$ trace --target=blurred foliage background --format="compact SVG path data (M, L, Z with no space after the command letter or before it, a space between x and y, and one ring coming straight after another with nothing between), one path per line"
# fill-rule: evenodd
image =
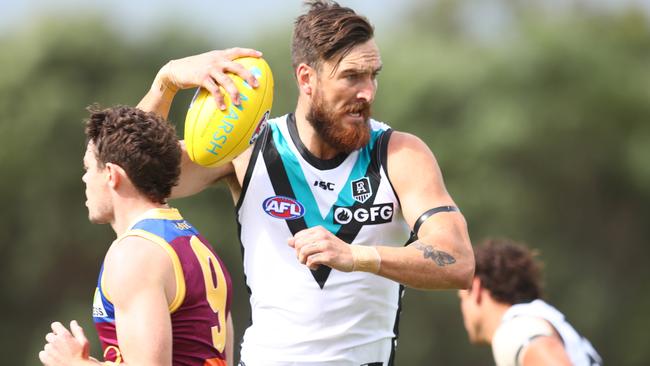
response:
M450 192L464 212L474 243L486 237L508 236L539 249L545 262L547 299L559 308L582 334L589 338L609 365L647 365L650 361L649 279L650 197L650 20L647 10L631 5L614 9L590 5L588 1L568 2L559 10L545 6L543 1L491 0L498 12L489 31L472 21L482 6L470 0L419 2L402 25L378 39L384 63L374 117L423 138L437 156ZM0 35L0 199L2 203L0 239L0 351L5 365L36 365L50 321L78 319L93 342L93 355L100 356L91 316L91 299L100 263L113 235L109 226L90 225L83 202L82 168L84 107L92 103L135 105L145 93L158 69L168 60L231 45L221 40L190 33L180 23L142 39L128 39L108 26L105 17L52 17ZM490 349L471 347L464 332L455 291L426 292L407 290L404 300L397 360L399 365L492 365ZM171 202L209 238L230 269L235 285L234 316L238 341L249 317L232 202L224 185L190 198ZM291 23L261 33L249 46L262 50L273 69L276 81L274 115L282 115L295 107L296 90L290 67L288 47ZM181 136L184 116L192 91L178 95L171 116Z

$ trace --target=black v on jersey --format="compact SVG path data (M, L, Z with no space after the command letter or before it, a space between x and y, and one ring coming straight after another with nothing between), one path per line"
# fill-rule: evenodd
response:
M292 114L269 121L266 129L257 141L243 183L243 189L237 209L246 281L251 293L252 324L245 333L241 358L250 366L267 362L297 362L337 360L346 359L352 363L332 363L332 365L356 365L379 362L387 365L392 352L401 290L399 284L379 276L361 272L343 273L324 266L313 272L297 261L294 250L288 246L287 239L302 229L321 225L347 243L363 245L403 245L409 237L409 229L403 219L398 201L386 173L387 147L392 132L386 124L370 120L371 138L367 146L348 155L343 154L329 160L321 160L311 154L300 141ZM326 182L325 188L313 182Z

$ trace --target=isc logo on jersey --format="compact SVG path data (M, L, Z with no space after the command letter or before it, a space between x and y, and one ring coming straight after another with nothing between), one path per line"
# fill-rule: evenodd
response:
M333 220L335 224L345 225L353 221L357 223L367 225L381 224L393 221L392 220L393 214L393 203L386 203L382 204L378 204L364 207L363 206L357 207L350 207L334 206L334 211Z
M283 196L273 196L264 200L263 205L264 211L269 215L275 218L287 220L292 220L297 219L303 216L305 212L304 206L298 200Z

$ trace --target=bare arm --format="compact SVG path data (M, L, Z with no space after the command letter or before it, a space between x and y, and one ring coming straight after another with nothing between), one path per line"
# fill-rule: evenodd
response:
M211 92L221 109L225 109L224 99L220 86L228 93L235 104L239 104L239 93L234 83L226 73L230 72L238 75L247 81L250 85L257 86L257 81L250 71L233 60L242 57L260 57L261 53L255 50L243 48L232 48L225 50L217 50L176 60L171 60L160 69L153 82L150 89L137 106L141 110L156 113L163 117L167 118L174 97L178 90L198 87L202 87Z
M106 257L103 274L104 278L105 292L113 303L115 311L116 329L123 361L133 365L172 365L172 332L169 306L176 296L176 285L173 264L167 253L157 244L141 237L130 236L113 245Z
M226 344L225 348L227 361L227 366L233 366L234 358L234 328L232 319L231 314L228 314L227 321L227 327Z
M542 366L546 365L571 366L572 364L565 351L564 346L560 338L556 335L552 336L544 336L538 337L531 341L525 348L521 357L522 361L521 365L526 366Z
M442 212L429 217L421 226L418 233L418 240L406 247L378 247L381 258L381 268L379 274L416 288L466 288L470 285L474 270L474 259L465 219L460 212ZM404 218L412 229L419 216L431 208L442 206L455 206L454 201L446 190L437 161L427 146L418 138L409 134L394 132L389 145L388 166L388 173L395 190L399 197Z
M182 150L181 167L181 172L178 184L172 188L171 199L186 197L193 195L202 191L222 179L234 173L234 168L232 162L230 162L218 167L206 167L196 164L190 159L185 147L184 141L180 141Z
M170 260L160 247L146 239L135 237L125 238L108 252L104 267L105 291L110 295L115 308L116 328L122 362L121 365L159 365L164 366L172 364L172 332L169 306L176 293L173 267ZM89 344L80 326L73 320L69 331L59 322L52 323L52 332L46 335L47 344L39 354L39 358L45 366L65 366L100 365L98 361L89 356Z
M138 104L136 107L144 111L156 113L166 119L168 118L169 112L174 98L177 92L181 88L171 85L168 81L170 77L170 61L159 70L149 90Z
M406 247L384 246L380 243L376 244L376 254L377 266L364 264L358 270L355 266L360 262L354 251L362 250L361 246L348 245L322 227L309 228L298 233L289 240L289 245L295 248L299 261L314 269L321 263L342 271L366 270L415 288L432 289L465 288L470 285L474 270L474 258L465 221L460 212L448 212L434 215L427 219L420 228L417 241ZM432 153L422 141L413 135L396 132L391 137L388 150L388 174L401 203L404 217L411 228L421 214L432 208L445 205L456 205L445 189L440 170ZM361 261L372 262L376 258L368 257L366 249Z
M221 88L227 92L235 103L239 103L239 93L234 83L226 73L230 72L238 75L244 79L251 85L257 86L257 82L251 72L233 60L237 58L246 56L257 57L261 56L260 52L251 49L239 48L233 48L225 50L213 51L176 60L170 61L159 70L149 90L137 106L141 110L155 113L167 119L174 97L179 90L197 87L202 87L210 91L221 108L225 108L224 99ZM183 145L183 152L179 184L172 191L172 198L177 198L189 196L199 192L224 177L234 173L234 166L230 163L214 168L207 168L194 163L189 158Z

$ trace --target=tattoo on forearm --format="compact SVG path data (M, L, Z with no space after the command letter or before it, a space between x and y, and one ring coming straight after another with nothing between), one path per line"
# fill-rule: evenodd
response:
M457 261L453 256L443 251L438 250L434 249L434 247L430 245L424 245L417 242L413 244L416 249L423 251L423 255L424 259L429 258L435 262L438 266L442 267L448 265L453 264Z

